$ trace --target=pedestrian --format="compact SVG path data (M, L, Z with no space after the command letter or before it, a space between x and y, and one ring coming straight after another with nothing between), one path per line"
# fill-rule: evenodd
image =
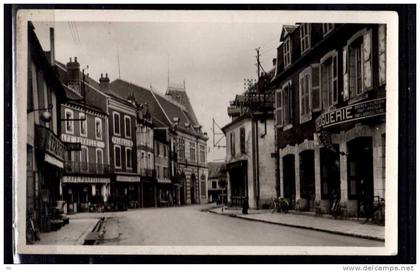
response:
M279 197L279 210L284 213L288 213L289 208L289 204L288 201L283 198Z
M245 196L244 199L242 211L243 214L248 214L249 205L248 200L247 196L246 198Z
M272 200L272 205L273 207L271 213L274 213L279 211L279 203L277 198L275 197L273 197Z

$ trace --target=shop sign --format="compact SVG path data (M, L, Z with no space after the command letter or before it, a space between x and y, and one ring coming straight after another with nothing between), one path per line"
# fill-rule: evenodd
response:
M74 143L68 142L64 142L65 146L67 151L81 151L81 143Z
M116 181L121 182L140 182L140 177L138 176L127 176L117 175L116 177Z
M105 146L104 142L82 137L64 134L62 134L61 137L62 141L68 143L80 143L81 145L88 146L103 148L105 147Z
M63 162L64 158L65 147L62 141L49 129L45 127L40 126L36 126L36 136L37 140L36 141L38 149L42 152L48 153Z
M370 100L340 108L332 111L321 114L316 120L316 130L329 127L348 122L364 119L371 118L377 116L384 115L385 113L386 102L385 98L379 98L381 99Z
M103 184L110 183L110 179L109 178L95 177L77 176L63 176L63 183L81 183L88 184L86 183L95 184L101 183Z
M131 147L133 146L133 141L131 140L129 140L113 136L112 139L112 143L116 145L121 145Z

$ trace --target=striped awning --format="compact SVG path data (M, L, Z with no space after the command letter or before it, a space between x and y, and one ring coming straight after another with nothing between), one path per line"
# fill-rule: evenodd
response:
M140 176L136 176L120 175L116 175L116 179L114 179L118 182L128 182L139 183L140 181Z
M157 182L159 183L170 184L171 182L171 180L169 179L157 178Z
M63 176L63 183L80 184L106 184L110 183L110 178L98 177L77 176Z

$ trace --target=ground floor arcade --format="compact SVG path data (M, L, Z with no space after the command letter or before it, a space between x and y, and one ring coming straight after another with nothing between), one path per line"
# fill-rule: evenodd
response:
M358 124L348 130L335 133L331 133L331 143L327 146L313 140L306 140L299 144L286 146L279 150L280 197L286 198L292 209L304 210L322 213L330 213L333 200L338 198L346 216L363 216L367 209L371 209L375 200L385 197L385 123L373 126Z

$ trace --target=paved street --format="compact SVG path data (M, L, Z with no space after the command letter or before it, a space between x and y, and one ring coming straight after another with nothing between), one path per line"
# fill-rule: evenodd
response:
M281 245L304 246L385 246L382 242L302 229L249 221L238 218L224 216L201 211L209 206L194 205L185 207L138 209L125 212L115 213L106 218L104 239L99 244L104 245L230 245Z

